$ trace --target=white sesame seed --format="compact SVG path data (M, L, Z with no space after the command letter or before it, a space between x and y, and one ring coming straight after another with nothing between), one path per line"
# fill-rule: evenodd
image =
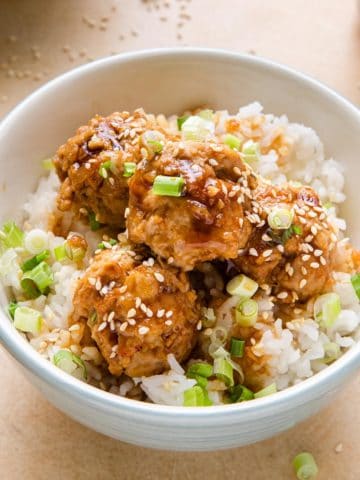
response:
M88 279L89 284L93 286L96 284L96 278L90 277Z
M233 172L236 174L234 175L241 176L241 171L239 167L235 166L234 168L233 166Z
M136 310L135 308L131 308L127 313L127 318L132 318L136 316Z
M111 185L113 186L115 183L115 181L113 177L110 177L108 180Z
M140 308L146 315L147 311L147 307L143 302L140 306Z
M339 454L340 453L343 451L343 445L342 443L338 443L335 448L335 450L334 448L335 452Z
M280 292L277 296L278 299L284 299L288 297L288 292L284 291L282 292Z
M142 326L138 329L138 333L141 335L144 335L148 333L149 331L149 327L143 326Z
M102 287L102 285L100 279L98 279L95 284L95 286L96 290L100 291Z
M164 282L164 277L161 273L157 272L155 272L154 274L154 278L155 277L157 281L161 283Z
M129 320L128 318L128 324L132 326L134 326L136 324L136 320L134 318L130 318Z
M257 257L258 255L258 253L256 249L254 248L250 248L249 251L249 255Z
M310 265L310 267L314 269L318 269L320 266L318 262L312 262Z
M302 279L299 284L300 289L301 288L304 288L306 286L307 282L307 281L306 279Z
M325 258L322 256L321 256L319 260L321 261L319 262L323 265L327 265L325 264L327 263Z
M153 318L153 313L151 309L149 308L147 308L146 313L147 316L151 318L152 316Z
M209 158L209 164L212 166L217 166L218 164L218 163L215 159L211 158L210 160Z
M128 325L128 324L129 323L125 322L121 324L119 328L119 330L123 332L124 331L125 331Z
M262 239L264 242L268 242L272 240L270 236L265 233L265 234L262 235Z
M273 251L272 249L267 249L269 250L265 250L262 255L264 256L262 257L270 257L272 255Z
M110 322L114 319L115 315L115 312L114 311L110 312L110 313L108 317L108 322Z
M294 268L291 266L290 266L287 273L288 273L289 276L292 277L294 273Z
M124 217L127 218L128 216L130 211L129 207L126 207L124 214Z
M314 236L312 235L307 235L309 236L305 237L305 242L309 243L310 242L313 240Z
M165 315L166 317L167 318L168 318L172 317L173 313L173 312L174 311L171 310L167 311Z
M163 309L159 309L157 312L156 316L158 317L156 318L162 318L164 316L165 312L165 310Z
M80 329L80 325L79 324L76 324L72 325L70 328L69 326L69 330L70 332L79 330Z
M303 265L301 268L301 271L303 275L307 275L308 271L307 270Z
M241 229L243 227L244 219L243 218L239 218L239 225Z
M171 256L170 256L167 261L168 264L172 264L174 262L174 258Z
M311 229L311 232L314 236L317 235L318 232L316 227L314 226L316 225L312 225L310 231Z
M197 324L196 328L199 332L202 328L202 321L200 320Z
M107 327L107 322L103 322L99 325L98 329L98 333L99 332L103 330Z
M333 242L337 242L337 237L335 233L331 233L330 237Z
M319 249L316 249L314 252L314 256L316 257L320 257L322 255L323 251Z
M283 245L277 245L277 248L280 253L284 253L284 249L285 250Z
M166 324L164 325L171 326L173 322L171 321L173 320L166 320L164 323Z
M119 288L119 292L121 293L125 293L127 289L127 285L123 285L123 286Z
M317 217L317 213L313 211L309 211L311 212L308 212L308 216L311 218L315 218Z
M310 259L310 255L306 254L304 255L302 255L302 260L305 262L309 260Z
M141 298L140 297L136 297L135 302L135 307L138 308L139 308L142 302Z
M114 358L115 356L116 358L116 352L112 352L110 355L110 359Z

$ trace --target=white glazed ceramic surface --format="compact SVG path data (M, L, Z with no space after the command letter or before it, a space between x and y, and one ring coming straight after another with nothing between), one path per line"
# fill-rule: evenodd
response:
M0 221L15 217L27 196L35 187L41 172L39 160L52 155L55 149L80 125L97 113L108 114L115 110L131 110L142 105L147 111L169 114L202 104L206 104L216 109L227 108L234 112L241 105L258 99L264 106L266 111L278 114L286 113L292 121L302 122L316 129L326 146L326 154L340 160L346 168L348 200L344 211L354 243L360 245L360 216L356 214L358 185L360 174L360 113L355 107L319 83L292 71L261 59L221 51L196 49L172 49L147 51L117 56L95 62L77 69L58 78L38 90L11 112L0 125L0 160L1 182ZM296 386L271 396L246 403L218 407L192 408L169 407L128 400L91 387L71 377L41 358L15 330L2 309L0 316L0 339L3 345L22 366L26 378L35 384L51 402L68 415L91 428L120 440L153 448L185 450L212 450L245 445L274 435L315 413L324 405L334 399L334 395L360 366L360 345L356 346L326 370ZM0 292L1 305L6 306L5 292Z

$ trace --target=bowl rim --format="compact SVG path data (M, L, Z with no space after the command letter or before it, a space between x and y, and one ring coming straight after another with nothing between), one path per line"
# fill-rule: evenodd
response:
M330 366L297 384L270 396L243 403L208 407L204 408L160 405L129 399L115 395L80 381L57 368L35 351L28 342L20 335L9 321L5 311L1 307L0 316L0 341L8 352L22 365L55 389L63 390L70 396L76 397L87 403L96 404L97 408L106 409L144 417L155 412L158 419L167 422L172 419L180 420L187 418L194 420L218 423L219 416L230 421L234 416L243 415L247 418L252 417L265 416L278 410L288 409L326 393L325 384L336 383L335 379L351 373L360 366L360 342L355 345ZM153 58L155 62L158 58L202 58L216 61L241 62L249 67L262 68L275 73L290 81L300 82L309 89L319 93L345 110L360 124L360 110L348 100L325 85L307 75L268 59L221 49L189 47L176 47L174 48L161 48L135 51L102 58L88 64L77 67L56 77L33 92L12 109L3 119L0 124L0 131L12 123L32 102L36 102L45 93L74 78L94 74L99 69L114 65Z

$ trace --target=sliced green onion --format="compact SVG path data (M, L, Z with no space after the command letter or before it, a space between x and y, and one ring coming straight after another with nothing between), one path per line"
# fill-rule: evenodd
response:
M27 293L30 298L36 298L35 295L36 290L42 294L46 294L49 287L53 284L54 280L53 273L49 265L43 261L30 271L25 272L21 280L21 286L26 294Z
M38 229L33 229L26 234L24 242L25 249L30 253L36 255L34 254L39 254L48 249L49 240L48 235L44 230Z
M44 250L44 251L24 262L21 266L22 271L24 272L29 271L36 267L38 265L43 261L48 258L50 254L50 250Z
M13 301L9 303L8 308L8 312L12 319L14 319L15 312L16 310L19 306L17 302L15 301Z
M153 184L152 191L155 195L181 197L183 188L185 182L182 177L172 177L168 176L158 175L155 179Z
M215 358L214 361L214 373L218 379L223 381L228 387L232 387L234 384L233 372L233 368L229 361L228 361L224 358Z
M189 116L182 125L181 129L183 133L184 140L195 141L204 141L208 136L213 134L215 130L215 127L213 122L205 119L198 116Z
M268 216L268 223L271 229L276 230L280 229L285 230L291 227L294 215L293 211L286 208L280 207L273 207Z
M123 168L123 176L126 177L130 177L135 174L136 168L136 163L132 162L125 162Z
M255 399L260 398L273 394L277 392L277 388L275 383L273 383L255 393L254 396Z
M213 375L213 368L210 364L201 362L192 364L188 369L187 374L188 378L194 378L195 376L199 376L207 378Z
M195 385L189 389L184 391L183 395L184 397L183 406L205 406L205 397L203 389L199 386Z
M325 353L324 358L324 362L328 364L333 362L334 361L340 357L341 351L340 347L337 343L333 342L330 342L324 345L324 351Z
M101 226L100 222L97 221L96 216L94 212L89 212L88 216L89 222L90 227L92 231L96 231L100 229L101 227Z
M177 122L178 130L181 130L182 128L183 123L189 118L189 115L185 115L177 118Z
M254 140L249 140L243 144L241 152L242 152L242 157L245 162L255 169L257 168L259 162L261 157L260 148L258 143L253 141Z
M204 389L207 387L208 383L208 379L205 377L199 375L195 375L192 377L188 377L190 378L194 378L199 386Z
M3 226L0 232L0 239L5 248L14 248L23 246L24 238L24 232L13 222L6 222Z
M340 298L337 293L331 292L333 293L329 293L321 295L315 300L314 307L314 316L315 320L321 324L325 328L330 328L334 323L339 315L341 311L341 307Z
M43 160L42 161L42 166L44 170L50 171L54 169L54 164L52 158L47 158Z
M24 306L19 306L15 309L14 318L14 327L23 332L29 332L35 335L35 334L40 332L42 324L42 318L40 312L28 307Z
M251 400L254 399L254 393L246 387L242 385L236 385L230 389L230 393L229 397L231 402L234 403Z
M87 371L86 366L82 359L68 350L58 350L53 357L53 363L58 367L64 371L80 379L81 378L87 381Z
M299 225L292 225L292 229L295 234L298 235L302 235L302 227Z
M257 302L251 299L247 299L239 302L240 303L236 306L235 315L236 321L240 326L245 327L251 327L256 323L258 315L258 306Z
M108 178L108 171L112 169L113 164L111 160L107 160L100 165L99 170L99 175L103 178L105 179Z
M97 246L97 249L103 250L107 248L108 248L107 244L111 246L111 247L117 244L117 242L116 240L111 238L107 241L100 242Z
M154 130L149 130L151 131L146 131L141 137L142 142L148 151L153 154L158 154L162 152L164 145L165 141L165 137L164 136L161 132Z
M202 323L205 328L213 327L216 322L216 316L213 308L207 308L205 307L202 309L203 315Z
M219 343L211 343L208 350L210 356L215 359L216 358L220 358L229 359L229 353L223 346L219 346Z
M315 479L318 473L318 468L313 455L307 452L302 452L296 456L293 460L293 466L298 480L310 480Z
M231 356L240 358L243 357L244 353L245 345L245 341L232 336L231 341L230 348L230 352Z
M357 296L360 300L360 273L357 273L351 277L351 282Z
M214 114L213 110L209 109L204 109L197 113L197 116L206 120L213 121L214 119Z
M58 246L54 248L54 255L56 260L60 262L67 258L66 250L65 245L65 241L64 244Z
M234 135L230 134L226 134L223 139L223 142L232 149L236 150L240 150L241 145L242 141L240 138Z
M237 296L249 298L253 296L256 292L258 288L259 284L244 274L240 274L231 279L226 285L226 289L229 294L233 296Z
M228 336L228 332L226 328L222 326L217 326L212 329L212 331L210 336L211 342L211 343L216 344L219 346L225 344Z

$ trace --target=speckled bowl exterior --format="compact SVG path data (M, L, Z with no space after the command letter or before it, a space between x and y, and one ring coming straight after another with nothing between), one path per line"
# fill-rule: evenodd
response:
M358 186L360 175L360 113L353 105L320 83L293 71L262 59L224 51L188 48L144 51L111 57L80 67L46 84L15 108L0 124L0 155L1 183L0 220L17 217L27 196L35 187L41 172L39 159L48 157L73 131L96 113L107 115L115 110L131 110L142 105L147 111L170 113L205 104L217 109L237 110L239 106L258 99L264 106L265 111L277 114L286 113L291 121L297 121L315 128L324 142L327 156L335 156L345 167L347 202L343 212L355 245L360 243L360 216L356 214ZM58 408L82 424L119 440L153 448L190 451L220 449L244 445L270 437L293 426L316 412L330 401L360 366L360 345L356 346L325 370L300 384L277 394L242 404L201 408L181 408L138 402L116 396L87 385L64 373L38 355L13 327L5 312L6 292L0 290L0 341L22 367L25 376Z

